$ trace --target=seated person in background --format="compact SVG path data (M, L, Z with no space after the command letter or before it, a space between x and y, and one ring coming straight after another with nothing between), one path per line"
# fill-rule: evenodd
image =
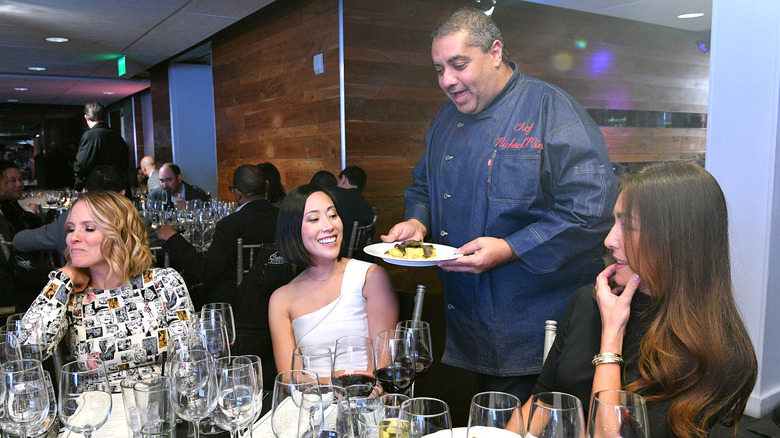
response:
M49 355L63 336L67 334L70 351L79 359L100 358L105 364L113 391L118 392L120 381L129 374L147 371L160 373L159 357L166 347L168 323L177 320L189 320L194 311L185 283L174 269L151 269L152 255L147 242L146 230L139 214L127 198L115 192L88 192L80 195L68 214L67 265L50 273L49 282L24 316L23 323L34 315L40 315L42 323L40 328Z
M191 287L191 294L198 308L208 302L227 302L235 305L235 299L237 267L237 239L242 238L244 244L274 243L278 209L266 199L266 180L261 170L253 165L241 165L234 171L231 189L239 208L217 223L212 242L205 254L198 251L190 242L168 225L161 226L158 230L158 236L163 242L163 248L170 256L172 265L182 267L182 274L189 280L205 283L202 287ZM244 256L246 267L250 264L249 256L250 252L246 250Z
M35 228L42 225L41 217L37 214L40 212L37 204L31 203L23 208L18 202L24 197L24 182L21 173L14 162L6 160L0 160L0 169L5 169L8 180L8 189L4 198L0 203L0 208L3 214L13 225L17 232L26 229Z
M342 258L340 252L343 228L333 198L319 186L309 184L294 189L285 198L280 208L277 232L277 244L281 254L304 270L288 284L275 291L271 296L268 314L277 372L290 370L293 349L302 345L326 345L333 348L337 338L348 335L360 335L375 339L380 331L395 328L398 318L398 301L389 276L382 267L361 261Z
M257 165L263 172L266 177L266 181L268 186L267 193L267 199L274 205L279 206L279 205L286 194L283 186L281 182L281 177L278 169L270 162L265 162Z
M752 345L735 303L732 288L729 254L727 209L724 196L716 180L704 169L691 163L668 162L650 166L622 180L622 189L614 209L615 224L605 240L616 263L609 266L597 277L596 284L580 288L574 293L533 392L559 391L575 395L581 400L587 418L593 394L605 389L623 389L638 393L646 398L651 438L709 436L709 429L718 423L731 426L740 419L756 380L757 364ZM523 407L526 417L530 406L530 402ZM622 360L609 354L622 354Z
M370 224L373 220L375 214L373 209L366 199L362 196L362 191L365 186L367 180L366 175L363 169L357 166L347 166L340 173L338 179L338 185L333 192L336 198L341 218L344 225L344 252L349 242L355 220L362 226ZM356 251L353 257L368 261L372 260L362 250Z
M67 246L66 241L67 234L65 225L69 214L62 211L55 221L38 228L18 232L13 239L13 245L15 249L25 252L53 250L63 254ZM112 191L125 196L124 178L114 167L107 165L99 165L94 168L87 178L83 188L87 192L93 192ZM157 233L149 224L145 222L149 241L151 246L158 246L162 243L157 239Z
M338 186L338 181L334 174L328 171L322 170L315 173L311 179L310 182L311 185L316 185L324 189L331 190Z
M149 192L147 196L147 200L156 201L165 201L169 199L174 202L178 201L199 200L208 201L211 197L200 188L189 184L183 181L180 169L178 165L171 163L166 163L159 169L159 176L161 184L160 188Z
M162 188L159 173L159 171L156 166L156 163L153 157L149 156L144 156L140 163L140 167L141 171L147 178L146 185L147 183L147 191L150 192Z

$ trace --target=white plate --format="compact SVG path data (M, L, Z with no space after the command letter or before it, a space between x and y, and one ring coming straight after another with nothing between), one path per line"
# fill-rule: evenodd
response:
M431 244L436 250L436 257L424 259L406 259L394 257L385 253L399 242L390 242L388 243L378 243L367 246L363 249L366 254L381 258L385 261L392 264L403 266L423 267L430 266L436 266L439 262L454 259L463 255L455 253L456 248L450 246L438 244Z

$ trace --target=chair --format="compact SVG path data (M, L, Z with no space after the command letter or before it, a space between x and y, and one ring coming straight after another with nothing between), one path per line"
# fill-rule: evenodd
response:
M371 243L376 226L377 219L377 215L374 215L372 222L364 226L359 226L359 222L355 220L353 227L346 253L346 258L352 258L356 250L361 250L366 246Z
M271 249L275 251L276 247L274 243L249 244L243 245L243 238L237 238L237 265L236 274L237 286L241 284L245 275L249 272L254 262L257 258L256 254L262 249ZM248 263L244 264L244 251L249 250L249 259Z

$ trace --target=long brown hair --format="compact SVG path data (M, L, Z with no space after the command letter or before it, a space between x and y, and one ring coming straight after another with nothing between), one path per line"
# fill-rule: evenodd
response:
M670 162L650 166L623 180L621 196L626 217L624 224L631 267L648 287L657 313L641 343L639 362L641 377L627 386L627 390L642 393L648 402L669 401L668 422L673 432L680 437L707 436L709 428L718 422L730 426L739 421L756 380L757 363L753 347L734 300L730 272L727 207L724 196L715 178L700 166L686 162ZM638 231L639 236L636 247L629 235Z

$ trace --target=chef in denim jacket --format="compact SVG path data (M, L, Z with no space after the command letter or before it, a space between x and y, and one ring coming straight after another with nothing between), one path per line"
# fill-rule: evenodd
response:
M523 74L507 55L500 32L491 18L478 10L465 8L454 11L433 32L431 53L440 86L449 99L431 124L426 135L426 151L413 171L414 183L405 192L406 220L392 227L382 240L388 242L430 237L433 242L456 247L463 257L438 264L445 295L447 339L442 362L476 372L479 389L509 392L526 401L541 367L545 319L560 320L573 290L592 281L603 268L602 243L612 224L611 214L617 195L617 185L601 132L583 108L562 89Z

